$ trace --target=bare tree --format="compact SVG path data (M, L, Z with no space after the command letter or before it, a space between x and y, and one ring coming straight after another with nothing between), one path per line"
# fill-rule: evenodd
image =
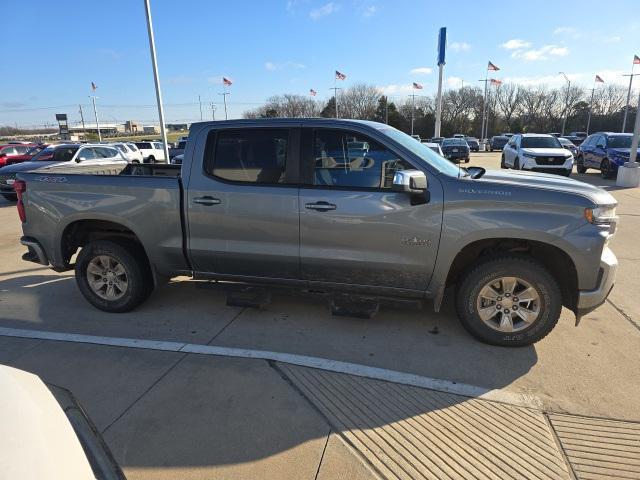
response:
M381 91L376 87L363 83L359 83L345 90L338 96L339 110L340 116L344 118L363 119L374 119L379 100L382 95Z
M282 117L290 118L309 117L316 117L320 115L321 106L314 100L300 95L290 94L283 94L285 95L271 97L267 100L266 104L256 109L244 112L242 117L249 118Z
M619 112L626 104L627 89L623 86L613 84L609 84L595 91L594 100L593 113L600 115L612 115Z
M514 116L516 115L522 101L521 94L521 89L516 84L508 83L500 86L497 90L496 95L496 99L500 114L501 114L507 130L511 130L513 125Z

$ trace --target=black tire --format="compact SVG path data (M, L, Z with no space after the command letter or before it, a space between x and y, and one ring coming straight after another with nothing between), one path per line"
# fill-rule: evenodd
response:
M152 292L154 287L152 275L144 252L141 247L134 243L115 239L117 240L99 240L91 242L84 246L78 255L75 267L75 275L77 284L84 297L95 307L106 312L121 313L130 311L145 301ZM111 301L101 297L93 291L89 284L87 276L87 269L91 260L100 255L110 256L123 266L126 273L128 283L123 295L116 300Z
M518 170L520 170L519 160L520 159L516 157L514 161L514 164L513 169Z
M9 194L3 193L2 196L8 201L13 202L17 202L17 195L15 194Z
M614 172L608 159L606 159L606 158L602 160L600 167L601 175L603 179L609 179L613 178L614 174Z
M489 152L491 152L495 151L494 150L491 146L489 150L491 151Z
M459 318L465 329L472 335L483 342L493 345L514 347L531 345L545 337L556 325L560 316L562 305L562 300L558 283L544 267L534 260L528 257L510 254L487 258L468 270L459 284L456 294L456 307ZM476 303L481 290L487 283L504 276L514 276L525 280L535 288L540 298L540 309L538 318L529 326L522 330L512 333L502 332L492 328L481 320L478 314Z
M470 162L470 158L466 158L465 161L465 163L469 163Z
M501 157L501 162L500 166L502 169L506 169L507 167L505 162L505 158L503 153Z
M584 160L583 156L579 156L576 160L576 169L579 174L583 174L587 172L587 167L584 166Z
M153 156L149 156L147 160L148 163L155 163L155 157Z

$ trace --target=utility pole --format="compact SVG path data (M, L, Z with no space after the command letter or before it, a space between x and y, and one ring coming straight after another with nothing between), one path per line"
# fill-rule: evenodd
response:
M389 98L387 95L385 98L385 124L388 124L388 108Z
M214 103L212 102L211 101L210 106L212 114L212 120L215 121L215 115L216 107Z
M637 161L637 153L640 142L640 111L636 115L634 128L630 152L629 161L623 164L618 170L616 182L616 186L627 187L640 187L640 165ZM640 104L640 95L639 97L639 106Z
M338 94L337 96L338 91L342 89L342 88L335 86L332 88L329 89L334 91L335 116L335 118L339 118L338 109Z
M158 110L164 150L165 162L168 163L169 159L168 143L167 138L162 99L159 76L157 64L155 45L152 21L150 6L150 0L144 0L150 49L155 85Z
M98 117L96 105L96 101L95 101L97 97L95 95L90 97L92 100L94 113L96 124L97 131L99 139L99 141L102 141Z
M567 84L567 92L565 104L565 109L561 131L561 136L564 136L567 118L568 117L569 105L570 86L571 84L570 80L564 72L559 72L564 78L566 80Z
M412 98L412 102L411 121L411 134L413 137L414 133L414 123L415 103L415 97L418 96L414 93L410 95L408 95Z
M84 118L83 113L82 105L80 103L79 105L79 113L81 117L81 121L83 130L83 132L86 136L86 131Z
M587 123L586 127L586 131L587 135L589 134L591 117L592 112L592 108L594 96L595 89L595 85L594 83L594 88L591 89L591 97L589 106Z
M484 96L481 127L480 141L481 141L486 137L484 137L486 117L487 114L486 109L487 101L487 97L488 87L487 89L489 79L488 78L488 71L487 74L487 78L479 80L479 82L484 82Z
M198 95L198 99L200 112L200 121L203 121L203 115L202 106L201 97L202 96Z

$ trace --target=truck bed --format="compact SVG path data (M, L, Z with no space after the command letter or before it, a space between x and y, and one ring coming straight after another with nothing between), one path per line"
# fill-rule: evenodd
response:
M18 178L26 181L27 187L24 197L26 220L24 227L25 236L39 239L52 266L65 269L66 261L59 242L74 224L85 221L113 222L133 232L140 241L153 265L163 266L158 273L188 271L188 265L183 252L182 203L182 190L179 165L140 165L130 164L118 174L81 174L59 170L55 173L40 171L19 174Z

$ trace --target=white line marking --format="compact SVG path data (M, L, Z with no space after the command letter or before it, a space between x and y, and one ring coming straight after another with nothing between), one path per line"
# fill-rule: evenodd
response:
M541 409L543 404L537 397L498 389L492 390L476 386L375 367L328 359L295 354L268 351L166 341L100 336L70 333L0 327L0 336L82 343L130 348L208 355L253 359L268 360L378 380L430 389L443 392L530 408Z
M48 284L62 281L72 279L75 277L69 276L66 277L62 277L37 283L22 286L24 287L22 288L32 288Z

